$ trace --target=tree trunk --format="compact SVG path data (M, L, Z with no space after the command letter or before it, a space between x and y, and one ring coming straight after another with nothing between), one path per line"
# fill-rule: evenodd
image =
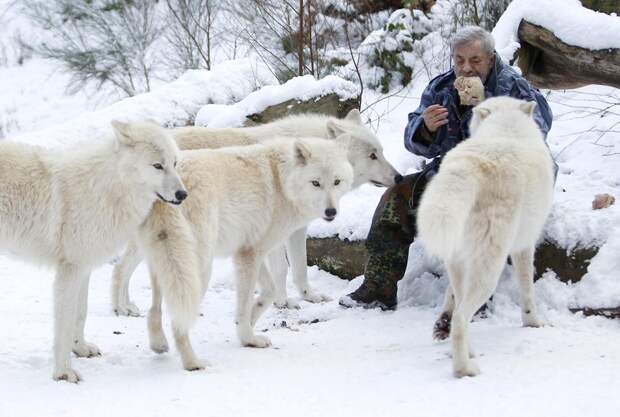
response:
M299 28L298 51L298 75L301 76L304 74L304 0L299 0Z
M526 78L534 85L540 88L557 89L570 89L592 84L601 84L620 88L620 49L591 50L584 48L566 44L547 29L522 20L519 26L518 33L521 45L518 54L518 64Z

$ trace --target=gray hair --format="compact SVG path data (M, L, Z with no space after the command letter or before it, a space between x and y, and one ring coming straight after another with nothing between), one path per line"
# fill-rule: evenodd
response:
M452 56L453 56L458 48L476 41L480 41L483 51L492 56L494 52L495 43L491 33L477 26L465 26L456 32L451 39L450 44Z

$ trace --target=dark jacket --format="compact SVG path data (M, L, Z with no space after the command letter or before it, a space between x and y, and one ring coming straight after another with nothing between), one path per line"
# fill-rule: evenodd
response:
M405 129L404 141L406 149L415 154L429 158L435 158L443 155L464 139L470 137L469 125L472 115L472 107L460 107L458 94L453 84L456 77L453 69L432 80L424 91L418 108L408 116L408 123ZM488 77L485 87L485 97L502 96L509 96L528 101L537 101L533 116L545 137L551 127L553 115L546 100L537 89L533 87L511 67L503 63L496 54L495 64ZM420 133L423 121L422 114L426 108L433 104L439 104L448 109L448 123L438 129L432 142L425 140ZM427 167L432 171L437 171L439 164L439 159Z

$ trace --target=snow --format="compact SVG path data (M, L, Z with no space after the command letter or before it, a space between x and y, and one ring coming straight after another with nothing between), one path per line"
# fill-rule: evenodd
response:
M261 112L270 106L295 99L304 101L330 94L337 94L341 100L356 98L359 94L359 88L353 83L331 75L317 81L311 74L294 78L281 85L269 85L249 95L242 100L229 106L223 106L215 104L210 104L201 108L197 114L195 124L200 126L217 127L240 127L247 120L246 116Z
M583 7L579 0L513 0L501 17L492 32L496 42L496 49L504 61L511 61L515 52L519 47L517 32L520 21L524 19L531 23L541 26L551 31L560 39L568 44L593 50L612 48L620 48L620 39L617 35L620 31L620 20L617 16L594 11Z
M594 195L607 192L620 198L619 89L592 85L577 90L546 92L556 120L547 140L559 166L553 211L545 229L545 236L569 248L595 245L600 247L581 283L562 284L551 271L535 283L538 308L549 325L539 329L521 328L518 287L507 265L485 318L477 318L471 325L471 343L482 371L480 377L457 380L451 376L450 344L431 341L432 325L440 310L447 279L441 263L428 257L417 242L411 246L409 267L399 286L399 309L393 312L340 308L335 299L360 285L361 276L348 283L314 267L307 269L312 286L335 300L318 305L301 302L301 310L269 310L256 326L272 338L273 347L266 349L241 348L234 330L235 291L231 260L217 260L200 318L191 333L197 354L211 363L205 372L183 372L176 350L160 356L149 351L145 318L115 317L111 311L109 289L112 267L109 263L94 271L91 281L86 337L102 349L103 357L73 360L84 381L77 386L52 381L52 271L38 268L0 254L0 325L4 331L0 351L0 416L171 416L258 416L275 415L326 416L414 415L435 416L551 416L574 417L609 415L617 411L620 385L620 321L569 313L568 307L612 307L620 305L620 203L595 212L590 208ZM62 92L66 78L46 62L33 60L20 67L0 68L0 110L5 118L17 121L9 131L13 139L49 147L69 146L81 140L98 140L107 132L110 119L132 120L147 117L169 126L185 123L202 107L209 122L236 125L240 118L276 102L329 91L354 91L342 80L320 81L304 77L276 87L274 77L254 61L227 62L210 72L193 71L153 92L109 105L83 93L69 97ZM361 115L381 140L388 159L404 174L415 172L423 159L404 151L402 134L409 112L414 109L431 74L415 71L416 78L408 88L388 97L365 88ZM313 236L338 235L352 240L364 238L383 189L365 185L343 197L339 215L333 223L314 221L308 229ZM147 268L141 264L131 282L131 294L143 313L151 303ZM577 13L575 2L540 1L539 16L566 17L568 8ZM436 33L425 38L430 50L440 45ZM494 32L499 45L510 36ZM524 1L515 0L512 5L523 8ZM289 282L289 294L297 294Z
M217 64L212 71L198 70L190 70L173 82L154 88L151 92L122 100L102 109L83 113L67 122L10 138L24 142L46 147L70 146L85 138L92 140L100 140L109 136L112 132L110 121L114 119L124 121L149 119L170 127L188 124L201 106L209 103L228 104L240 100L262 86L278 83L265 65L250 58L233 61L227 61Z

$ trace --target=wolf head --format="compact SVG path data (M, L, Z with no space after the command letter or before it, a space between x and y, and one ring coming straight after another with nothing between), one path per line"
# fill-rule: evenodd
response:
M172 204L180 204L187 196L187 191L176 170L176 164L179 157L179 150L172 136L163 128L152 122L139 122L125 123L117 121L111 122L116 137L120 163L127 167L128 171L133 175L132 179L138 183L144 189L151 192L153 196Z
M470 124L470 131L472 135L491 117L497 121L499 116L508 124L522 127L522 121L528 122L533 126L533 113L537 102L521 100L506 96L500 96L487 99L478 105L473 110L473 115Z
M370 182L375 185L388 187L395 184L401 177L397 170L384 158L382 146L376 136L364 125L358 110L354 109L350 111L344 119L330 119L327 123L328 138L344 141L348 144L348 155L349 161L353 167L354 177L352 187L357 187L363 183Z
M289 145L291 154L283 164L281 172L284 192L288 199L294 202L300 212L310 219L320 217L328 221L332 221L338 212L339 202L342 195L349 191L353 182L353 169L348 160L346 146L339 142L316 138L299 138Z

